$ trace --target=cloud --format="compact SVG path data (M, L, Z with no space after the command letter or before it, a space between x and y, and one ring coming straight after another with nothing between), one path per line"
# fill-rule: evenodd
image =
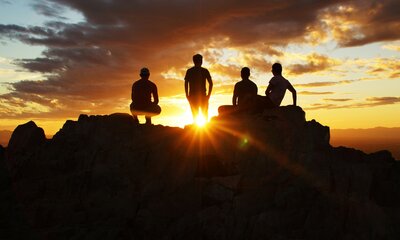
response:
M299 75L303 74L308 73L318 72L327 70L333 67L334 66L338 65L338 61L330 58L324 55L314 53L309 55L306 58L307 63L301 64L294 64L290 65L287 67L289 71L290 74Z
M400 43L398 42L397 42L393 44L387 44L383 46L383 49L386 49L394 51L400 52Z
M360 81L361 80L344 80L340 81L332 81L318 82L314 82L302 84L295 84L295 87L307 87L305 88L312 87L321 87L332 86L336 85L349 84Z
M302 91L297 94L302 95L323 95L334 94L334 92L322 92L306 91Z
M372 97L364 99L364 102L356 102L348 104L339 105L335 104L330 104L320 103L312 104L308 107L303 108L306 110L310 110L329 109L340 109L347 108L345 109L354 108L358 108L375 107L379 106L390 105L400 103L400 97ZM346 101L342 101L343 102L347 102L347 98Z
M348 3L335 5L325 10L324 18L332 32L332 34L341 46L345 46L347 47L364 45L370 43L384 41L390 41L400 39L400 32L396 29L400 29L400 16L398 13L400 10L400 2L396 0L387 0L385 1L349 1Z
M400 97L371 97L366 99L368 103L366 104L371 106L388 105L398 103L400 102Z
M325 99L322 100L326 101L341 102L345 102L353 100L354 99L345 98L339 99L341 98L329 98Z
M65 7L59 4L46 2L40 1L41 2L36 2L32 4L33 9L38 13L45 16L55 18L61 20L66 20L67 18L61 16L64 11L65 11Z
M15 64L20 66L23 68L27 69L32 72L51 73L57 72L62 70L65 65L61 59L41 58L37 58L33 59L19 59L15 61Z
M367 65L368 71L367 71L370 75L374 75L378 77L396 79L394 78L399 78L400 74L400 62L395 58L379 58L374 60L372 64Z

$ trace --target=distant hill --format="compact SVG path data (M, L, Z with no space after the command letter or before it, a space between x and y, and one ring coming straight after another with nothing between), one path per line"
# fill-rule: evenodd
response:
M8 145L8 142L12 134L12 131L6 130L0 130L0 145L2 145L4 147Z
M343 146L356 148L366 152L370 153L385 149L390 151L394 157L398 160L400 160L400 127L395 128L391 128L377 127L378 128L362 129L331 129L331 140L330 142L332 146Z

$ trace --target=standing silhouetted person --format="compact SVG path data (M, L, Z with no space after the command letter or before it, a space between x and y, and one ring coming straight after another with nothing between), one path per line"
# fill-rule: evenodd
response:
M205 68L201 67L202 66L203 58L201 54L195 54L193 58L194 67L187 70L185 77L185 93L190 105L194 121L196 119L200 110L207 122L208 118L208 104L211 93L212 92L213 84L209 71ZM206 87L206 80L208 83L208 93Z
M159 100L158 95L157 88L155 84L149 80L150 72L148 68L142 68L140 71L140 75L141 79L133 83L131 96L132 102L130 106L131 111L135 122L139 123L137 116L140 115L145 115L146 124L151 124L151 117L160 114L161 109L158 105ZM153 101L151 100L153 96Z
M296 91L289 81L282 76L282 65L279 63L274 63L271 70L274 76L271 79L267 88L265 92L266 97L260 97L258 100L258 111L266 108L270 108L279 107L284 97L287 89L292 93L293 101L293 105L296 106L297 102L297 96Z
M254 82L249 79L250 75L250 70L247 66L241 69L241 78L243 79L235 84L234 89L232 100L232 106L227 105L221 106L218 109L219 114L230 114L240 112L242 113L251 111L253 107L255 99L257 95L258 90L257 86Z

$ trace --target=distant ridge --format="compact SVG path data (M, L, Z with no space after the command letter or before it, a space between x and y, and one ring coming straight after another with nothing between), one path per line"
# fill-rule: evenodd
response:
M366 129L331 129L331 142L332 146L344 146L356 148L364 151L370 153L385 149L390 151L396 159L400 160L400 127L393 128L379 127L374 128Z
M12 132L13 131L5 130L0 130L0 145L3 145L1 146L6 147L8 144L9 139L11 138Z

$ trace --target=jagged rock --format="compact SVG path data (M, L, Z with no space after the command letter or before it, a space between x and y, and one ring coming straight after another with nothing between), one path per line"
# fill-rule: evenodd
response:
M4 166L0 175L11 174L12 187L6 180L3 188L15 194L13 202L20 205L27 222L42 239L391 239L398 239L400 235L397 225L400 220L400 166L387 151L368 155L358 150L342 147L334 148L329 145L329 127L323 126L314 120L307 123L304 112L300 107L288 106L266 111L256 116L214 117L206 129L199 130L192 126L184 129L160 126L136 125L130 115L121 113L104 116L93 116L81 115L77 121L67 121L59 132L47 142L34 123L29 123L16 129L13 143L7 149L2 161L19 163L9 173Z
M12 134L8 145L7 150L9 154L16 154L21 153L32 150L33 148L41 146L46 140L46 138L43 129L37 126L32 120L27 123L20 125L16 128Z

